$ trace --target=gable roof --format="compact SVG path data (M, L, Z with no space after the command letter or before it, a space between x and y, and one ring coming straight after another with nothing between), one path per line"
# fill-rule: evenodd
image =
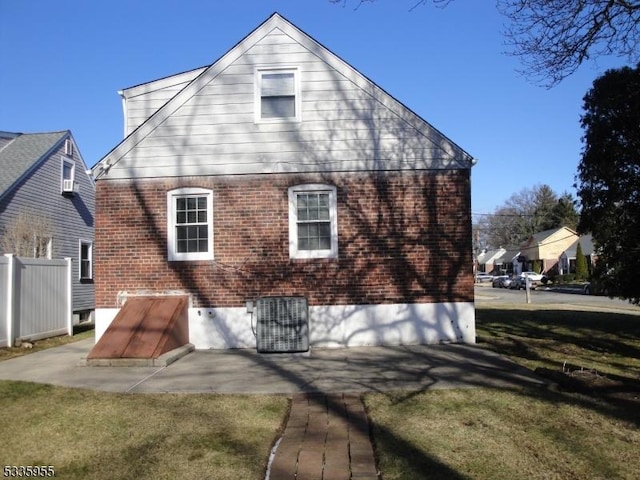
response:
M582 253L587 256L592 254L595 250L593 239L591 234L587 234L582 236L577 240L568 248L563 252L568 258L575 258L577 253L577 247L579 243L582 249Z
M574 237L573 236L577 237L577 232L567 227L564 226L539 232L534 234L525 241L521 246L525 246L541 245L545 243L545 241L554 235L562 231L566 231L568 235L564 238Z
M478 255L478 264L496 263L494 262L503 256L506 251L502 246L501 248L487 251L482 254Z
M188 84L132 132L93 167L93 175L96 180L108 173L109 169L118 162L160 126L183 105L268 34L277 29L305 47L311 53L352 82L378 104L384 106L422 135L426 143L430 143L432 149L441 152L441 159L446 159L447 168L469 168L476 162L470 155L423 119L325 47L275 12L264 22L233 47L218 60L201 71L197 69L179 75L198 73ZM153 82L129 88L131 95L148 88L154 88Z
M0 150L0 199L4 196L11 188L23 178L55 149L59 146L62 141L70 134L69 130L57 132L24 134L20 133L1 132L0 137L10 140Z

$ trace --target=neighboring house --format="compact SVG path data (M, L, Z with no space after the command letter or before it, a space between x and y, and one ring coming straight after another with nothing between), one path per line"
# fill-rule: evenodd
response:
M591 234L581 236L565 250L561 253L559 261L559 274L564 274L575 273L576 269L576 257L578 244L580 244L583 254L587 260L587 264L590 266L594 265L597 259L597 254L594 247L592 236Z
M520 253L520 249L516 247L512 247L505 249L505 252L499 257L494 260L494 266L496 270L503 274L514 274L519 275L522 271L522 265L519 261Z
M499 249L491 250L485 250L477 257L478 271L479 272L493 273L497 266L497 261L503 256L506 251L504 248L500 247Z
M578 240L579 236L575 231L567 227L559 227L534 234L528 239L520 245L521 254L526 260L526 266L525 271L531 269L533 261L538 260L541 264L542 272L547 272L558 264L561 254L575 242Z
M381 88L278 14L274 14L212 65L122 90L126 138L92 168L97 184L96 248L96 336L98 341L128 296L187 294L189 339L197 348L256 348L251 302L266 296L305 296L309 305L309 341L312 346L387 345L475 341L475 323L471 243L470 170L474 162L471 156Z
M95 185L88 173L84 162L70 131L24 134L20 133L0 132L0 254L11 253L19 256L72 259L72 310L79 320L88 319L95 306L93 275L93 260Z

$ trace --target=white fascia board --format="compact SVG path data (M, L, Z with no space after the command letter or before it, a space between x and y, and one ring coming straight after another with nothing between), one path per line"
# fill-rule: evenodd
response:
M101 177L113 165L134 148L188 100L246 52L261 39L277 28L295 40L370 95L377 101L393 112L414 128L452 160L452 168L470 168L474 162L472 157L431 125L344 61L278 14L273 14L270 18L248 35L213 64L205 69L182 90L103 158L94 168L95 178ZM443 140L435 143L433 137ZM152 85L156 82L139 86Z
M277 26L274 22L281 23L285 21L279 16L275 14L255 30L213 64L205 69L183 89L104 157L94 168L94 179L102 176L116 163L161 124L188 100L247 51L262 38ZM100 164L102 169L98 168Z
M283 24L278 27L285 33L303 45L311 52L360 88L378 102L387 108L426 137L432 143L442 150L464 168L469 168L474 164L473 157L421 117L381 88L371 80L314 39L290 23L283 20ZM446 144L432 142L432 136L440 137Z
M127 99L146 94L158 90L189 82L205 71L209 67L201 67L199 68L169 76L138 85L122 89L118 93L122 96Z

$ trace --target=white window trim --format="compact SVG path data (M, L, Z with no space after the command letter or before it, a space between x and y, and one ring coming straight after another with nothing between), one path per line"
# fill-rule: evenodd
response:
M300 73L298 67L282 67L276 68L260 67L255 69L254 79L255 89L254 101L255 123L272 123L297 122L301 122L301 112ZM293 73L294 77L295 104L295 116L283 118L262 118L261 105L262 107L262 75L270 73Z
M189 187L175 189L167 192L167 249L168 261L185 261L208 260L214 260L213 249L213 190ZM176 251L176 237L175 233L176 229L176 213L175 209L176 205L175 198L187 195L193 195L206 196L207 200L207 221L208 235L208 248L207 252L193 252L181 253Z
M78 267L78 276L79 280L93 280L93 242L89 240L80 239L79 242ZM89 276L85 277L82 276L82 245L89 245Z
M73 156L74 150L74 146L72 141L70 138L66 138L68 139L65 139L64 148L64 154L68 156Z
M334 258L338 258L338 239L337 216L337 195L335 186L323 184L303 184L289 187L288 192L289 214L289 255L291 259L303 259ZM331 249L317 250L298 250L297 219L297 207L296 203L297 194L304 192L316 192L329 193L329 198L331 233Z
M64 190L64 168L65 164L71 165L71 178L66 180L71 180L75 182L75 175L76 165L75 161L71 158L63 156L61 157L60 178L60 189L62 193Z

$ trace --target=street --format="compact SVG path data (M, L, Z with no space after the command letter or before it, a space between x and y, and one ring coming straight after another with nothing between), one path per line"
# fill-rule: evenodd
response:
M640 307L633 305L626 300L612 299L604 296L588 295L577 293L563 293L545 290L545 286L531 291L530 299L532 305L562 305L566 307L573 306L583 309L601 309L609 311L613 310L631 314L640 315ZM477 306L496 304L526 304L526 292L523 290L513 290L501 288L492 288L490 284L475 284L475 301Z

